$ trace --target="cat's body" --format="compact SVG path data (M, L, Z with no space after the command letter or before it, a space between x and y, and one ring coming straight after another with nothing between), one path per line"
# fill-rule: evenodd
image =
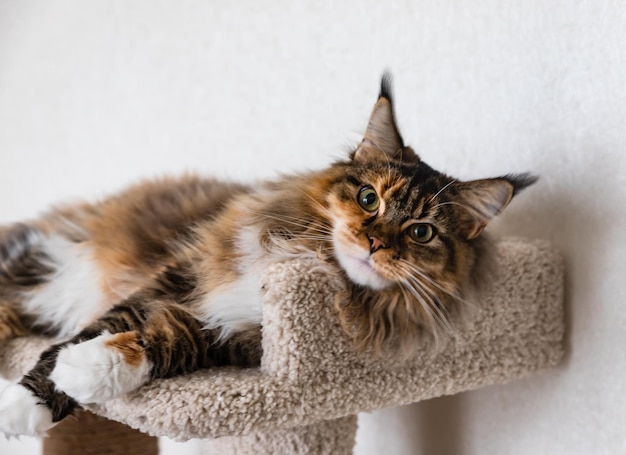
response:
M507 205L515 193L534 181L525 175L461 183L428 167L401 141L393 117L388 79L383 79L382 89L363 140L348 160L335 163L325 169L249 186L189 176L144 183L96 204L85 204L57 210L33 222L0 229L0 340L34 331L71 338L45 351L37 364L18 384L9 384L0 394L0 432L40 435L82 403L101 402L129 392L152 379L186 373L201 368L227 364L250 366L259 363L262 312L258 279L265 268L275 262L302 256L316 257L345 278L346 292L338 298L338 315L358 349L369 354L407 355L425 333L437 334L438 329L449 324L449 315L461 304L464 291L475 281L475 270L488 241L481 234L487 222Z
M249 197L250 187L191 176L178 179L164 179L142 183L99 203L68 207L53 211L32 223L15 225L2 234L2 263L6 271L1 276L0 301L17 303L21 315L29 321L32 328L53 336L67 337L75 334L112 307L141 290L155 288L180 302L195 302L187 306L200 316L209 311L201 298L192 298L190 294L203 283L192 281L202 273L194 268L209 267L219 271L220 275L207 278L215 280L197 293L207 295L241 278L232 259L242 249L235 245L212 245L200 239L205 231L215 232L210 226L224 212L226 203L240 197ZM37 256L40 266L35 269L36 281L29 283L24 279L33 272L32 264L21 264ZM175 282L176 273L184 275L185 285ZM234 234L237 230L225 225L224 229ZM260 318L255 316L254 323L258 324Z

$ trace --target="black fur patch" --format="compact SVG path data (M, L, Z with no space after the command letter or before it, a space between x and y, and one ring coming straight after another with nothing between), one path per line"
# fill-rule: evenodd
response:
M53 423L61 420L71 413L79 405L76 401L64 393L57 391L53 382L48 378L55 366L59 352L62 348L71 343L67 342L53 346L42 353L35 367L21 379L20 384L29 389L38 397L41 399L41 404L45 404L51 410Z
M385 71L381 78L381 83L380 87L379 98L385 98L389 100L393 105L393 98L392 87L393 77L389 71Z
M517 194L527 187L535 183L538 179L538 177L528 173L521 174L506 174L503 178L512 184L514 188L513 195Z
M168 267L157 277L154 291L158 296L167 297L181 303L186 303L190 301L197 286L197 281L191 272L191 266L178 265Z

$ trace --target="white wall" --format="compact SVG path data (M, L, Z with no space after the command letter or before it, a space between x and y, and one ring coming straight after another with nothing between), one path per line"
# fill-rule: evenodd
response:
M140 177L190 170L250 180L290 170L321 166L357 140L376 96L379 73L387 66L395 73L398 117L404 136L433 166L462 177L488 176L513 171L533 170L543 176L539 184L516 201L498 225L501 232L553 240L567 258L568 355L560 368L513 383L362 417L356 454L536 454L626 453L625 321L626 167L626 6L623 2L594 0L347 1L343 2L255 1L53 1L1 0L0 5L0 223L32 216L55 201L104 195ZM0 444L0 453L35 453L33 446Z

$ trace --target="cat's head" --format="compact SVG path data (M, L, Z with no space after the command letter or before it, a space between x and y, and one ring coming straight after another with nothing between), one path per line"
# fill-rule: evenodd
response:
M404 144L394 118L389 76L383 76L379 98L373 109L362 141L347 161L336 163L329 173L326 203L332 228L332 246L334 257L351 281L372 296L363 311L371 313L374 306L380 306L380 316L369 314L365 318L385 317L393 312L388 306L405 307L396 318L422 319L442 317L462 294L472 280L473 270L485 245L483 230L491 220L503 210L517 193L534 182L536 178L527 174L513 175L470 181L460 181L435 170L422 161L412 149ZM362 322L364 332L372 334L374 322ZM360 309L352 308L358 320ZM386 321L393 326L402 322Z

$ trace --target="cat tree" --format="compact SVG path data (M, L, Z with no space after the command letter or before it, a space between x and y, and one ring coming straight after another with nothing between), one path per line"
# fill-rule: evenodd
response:
M54 428L44 446L46 455L106 453L133 454L157 454L156 441L143 433L177 439L207 438L207 453L300 454L348 454L352 452L356 430L356 413L389 406L400 405L517 379L556 364L562 356L564 327L563 308L563 266L559 254L547 243L507 238L497 244L498 277L485 291L481 301L468 315L456 338L449 340L436 354L426 350L407 362L396 364L387 361L365 362L350 351L350 341L338 324L334 308L334 296L341 285L336 278L315 267L315 262L299 260L276 265L266 272L263 285L263 356L260 368L244 370L229 368L201 371L191 375L153 382L132 395L88 408L91 412L124 425L85 413ZM22 338L8 342L0 354L0 375L15 379L35 363L38 354L50 341L44 339Z

